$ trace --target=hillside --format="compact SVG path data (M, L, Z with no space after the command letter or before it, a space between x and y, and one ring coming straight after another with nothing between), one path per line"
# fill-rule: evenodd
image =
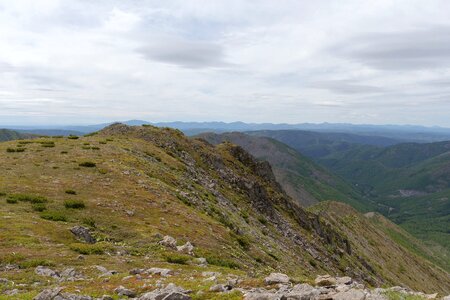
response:
M32 138L33 136L32 134L24 133L19 133L19 132L7 129L0 129L0 142L3 141L8 141L12 140L23 139Z
M171 282L193 291L193 299L242 299L241 292L217 293L210 290L214 283L238 276L240 287L249 288L262 285L261 277L275 271L287 273L297 282L310 282L317 274L347 275L370 286L399 285L427 292L450 293L450 284L447 273L399 245L388 236L364 226L346 227L334 224L333 219L304 210L281 190L268 163L257 161L243 149L229 143L213 146L200 140L187 138L177 130L114 124L89 137L51 138L0 143L0 160L3 170L0 174L0 199L4 203L0 208L0 270L2 279L1 292L18 289L12 297L1 295L0 299L29 299L47 287L64 286L64 291L100 297L104 294L118 294L117 288L121 285L139 294L153 290L163 283ZM341 204L352 218L361 219L359 213ZM217 272L213 281L205 281L204 271ZM154 267L169 269L166 277L164 269L148 269L154 275L146 276L142 270ZM7 152L6 148L23 148L21 152Z
M279 182L287 194L304 206L307 206L325 200L335 200L347 203L361 210L369 210L372 208L370 204L361 200L362 196L348 184L338 177L332 174L295 150L284 144L273 139L265 137L252 136L242 133L235 132L221 134L207 133L197 136L213 144L219 144L226 141L239 145L255 157L262 160L268 161L272 166L277 182Z

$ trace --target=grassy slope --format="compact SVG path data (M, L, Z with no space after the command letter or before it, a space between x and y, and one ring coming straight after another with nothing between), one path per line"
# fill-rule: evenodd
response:
M4 129L0 129L0 141L7 141L20 139L24 139L33 137L33 135L32 134L20 133L12 130Z
M331 174L325 169L286 145L271 138L252 136L246 134L234 132L236 133L229 133L220 134L208 133L198 136L214 144L229 141L241 146L254 156L260 159L268 161L271 165L278 181L289 196L306 206L322 201L329 200L335 200L347 203L357 208L362 211L367 211L372 208L370 204L361 200L361 195L348 184L337 176Z
M257 175L254 163L245 161L245 155L236 150L235 146L225 144L214 148L199 141L189 140L176 131L167 129L134 128L115 126L97 135L78 139L57 138L0 143L0 164L3 169L0 175L0 200L4 203L0 207L0 266L13 262L21 266L20 270L2 271L1 276L25 285L31 296L37 292L33 282L40 282L39 290L55 282L33 274L34 265L47 264L58 270L72 265L93 279L81 283L64 283L68 291L78 290L96 296L112 292L131 268L161 266L178 270L178 274L172 278L186 288L207 291L200 299L211 299L207 285L198 273L204 269L189 264L191 257L184 257L188 264L169 264L168 257L179 258L177 254L158 245L159 235L170 234L181 243L189 240L196 246L195 255L206 257L211 264L206 270L219 270L225 273L258 276L276 270L286 272L295 278L312 278L315 274L332 273L363 277L370 282L379 284L392 282L427 291L450 291L450 284L445 283L448 274L430 266L423 260L413 262L422 272L410 271L410 279L377 273L371 273L357 243L365 243L364 238L352 245L353 255L343 252L341 247L346 234L337 235L327 226L316 220L314 215L305 213L277 191L277 186L263 175ZM7 196L19 193L43 196L48 199L45 214L63 215L67 221L59 222L43 219L29 202L6 203ZM69 228L78 224L89 225L100 242L92 246L80 243L69 233ZM98 275L93 265L102 265L122 272L106 283ZM71 199L82 200L87 207L81 210L64 208L64 202ZM146 290L142 282L132 281L124 284L141 292ZM20 145L27 147L23 153L8 153L5 149ZM81 249L106 253L86 255L84 260L77 259ZM85 161L96 162L96 167L90 168L78 166ZM410 262L410 254L401 252L402 257ZM76 191L76 196L64 192L69 189ZM293 241L301 240L303 247ZM250 286L255 279L248 279ZM126 211L133 211L132 217ZM238 268L233 270L223 266Z

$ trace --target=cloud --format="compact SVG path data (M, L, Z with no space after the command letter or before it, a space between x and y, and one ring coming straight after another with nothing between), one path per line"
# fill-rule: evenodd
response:
M362 35L355 36L332 47L328 51L377 69L388 70L405 70L428 69L446 68L450 67L450 26L446 27L431 27L426 29L422 29L394 32L366 33Z
M151 38L147 45L138 49L137 52L144 56L147 59L179 66L186 68L200 68L223 67L228 65L225 60L225 56L223 47L217 43L191 40L173 37L166 37L162 38Z
M330 81L321 81L309 83L308 86L314 88L320 89L324 89L334 93L343 94L364 94L381 93L385 91L383 88L371 85L367 85L358 83L351 80L332 80Z

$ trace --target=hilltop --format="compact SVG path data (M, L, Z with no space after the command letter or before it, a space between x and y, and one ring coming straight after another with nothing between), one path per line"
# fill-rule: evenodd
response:
M194 299L242 299L242 292L236 289L231 293L217 293L209 289L217 282L238 278L240 288L249 289L263 284L262 278L272 272L287 273L293 282L311 282L316 276L327 273L337 276L347 275L369 287L399 285L421 291L448 294L450 289L447 273L377 229L356 211L343 204L329 203L329 207L348 212L339 224L321 210L305 210L283 192L267 162L256 160L242 148L228 142L214 146L201 140L187 138L178 130L148 126L133 127L120 124L115 124L87 137L43 138L0 143L0 160L3 170L0 174L0 200L4 203L0 208L0 269L4 284L0 287L4 293L17 286L17 294L0 299L30 299L45 288L63 285L68 292L100 297L104 294L117 294L120 284L140 295L170 282L193 291ZM217 272L214 280L206 281L203 272ZM8 149L25 149L9 153Z

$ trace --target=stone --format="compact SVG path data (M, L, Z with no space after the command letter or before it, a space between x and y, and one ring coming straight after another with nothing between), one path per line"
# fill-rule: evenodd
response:
M293 287L291 291L283 296L283 300L306 300L313 299L317 298L320 294L320 291L317 289L308 284L298 284Z
M59 273L47 267L43 266L38 266L35 268L35 272L37 275L50 277L55 278L60 278L60 277Z
M139 296L138 300L191 300L191 297L187 295L189 292L180 287L179 287L172 283L169 283L165 288L161 288L144 294L140 297Z
M279 284L287 284L290 282L290 278L285 274L281 273L272 273L264 279L265 284L268 285L281 283Z
M118 294L120 296L125 296L130 298L134 298L136 296L136 292L133 291L122 286L119 286L114 290L116 294Z
M145 269L142 269L136 268L131 270L130 270L129 274L132 275L136 275L143 274L145 271Z
M66 293L62 293L63 288L59 287L55 287L57 288L50 289L46 289L44 290L35 297L34 296L33 300L91 300L93 299L89 296L85 296Z
M70 230L77 238L86 242L90 244L92 244L96 243L96 239L91 235L88 228L81 226L75 226L70 229Z
M184 244L185 245L179 246L177 247L177 251L180 252L191 255L193 254L194 247L189 241Z
M333 298L333 300L364 300L366 297L365 293L361 290L354 289L350 289L350 290L344 292L340 292L332 296Z
M206 258L200 257L201 258L196 258L193 260L194 264L196 264L200 266L205 266L205 268L208 264Z
M220 284L216 284L216 285L211 286L209 290L209 291L214 292L224 292L226 291L226 287L225 289L224 285Z
M341 284L350 285L352 282L352 278L347 276L343 276L345 277L338 277L336 278L337 284Z
M159 243L164 246L168 248L177 249L177 241L172 237L167 235L163 237L163 241L162 239Z
M146 269L146 273L152 274L155 275L159 275L165 277L167 277L174 274L173 270L169 269L161 268L151 268L147 270Z
M280 300L282 299L280 295L272 294L274 293L264 292L249 292L251 293L247 293L244 297L244 300Z
M318 276L315 280L315 285L318 286L332 286L336 285L337 282L335 278L329 275L325 275L321 276Z

